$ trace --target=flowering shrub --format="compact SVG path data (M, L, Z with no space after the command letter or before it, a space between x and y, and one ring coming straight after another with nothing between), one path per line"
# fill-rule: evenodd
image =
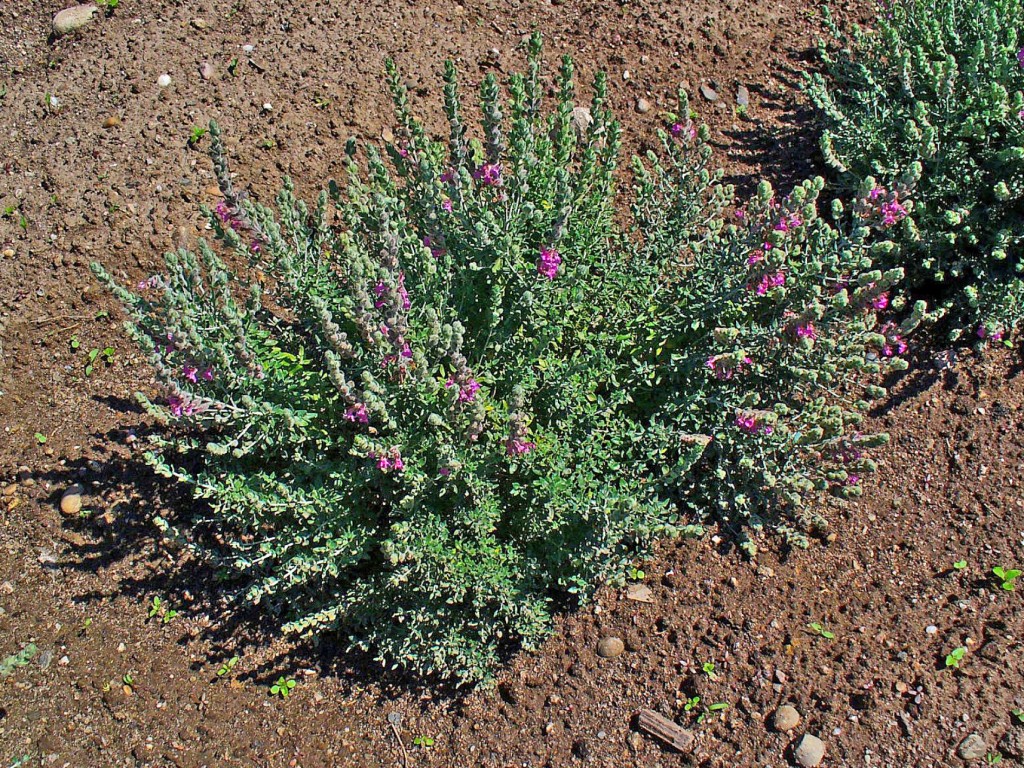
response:
M1024 316L1024 36L1022 0L897 0L881 5L875 31L856 30L846 38L829 22L831 32L839 38L841 50L834 54L821 47L827 75L812 75L808 92L820 110L826 126L820 142L826 159L835 170L858 183L870 175L889 186L907 172L920 176L915 189L915 224L897 229L904 247L898 263L906 268L911 285L939 291L944 300L955 337L965 333L991 339L1014 327Z
M767 187L734 217L732 194L708 168L707 130L694 126L685 100L662 138L666 159L638 162L633 226L616 225L613 192L620 133L606 106L604 77L596 78L589 127L576 134L572 64L562 61L554 113L541 113L540 40L532 40L527 75L511 77L506 101L491 76L481 84L482 127L474 138L464 123L454 67L446 67L444 96L450 134L446 142L431 141L412 112L394 67L388 70L399 126L386 158L369 145L362 173L352 142L346 190L333 184L310 211L286 184L274 212L234 190L216 124L209 131L223 201L207 213L214 234L249 277L234 274L210 245L166 255L167 271L129 291L95 268L128 309L128 331L149 355L167 400L141 402L166 427L145 457L160 473L191 485L206 505L182 532L173 520L160 525L244 580L246 597L284 615L286 629L315 633L337 627L389 665L466 682L485 678L505 649L536 644L549 628L551 611L585 597L601 579L621 576L630 558L655 536L694 532L704 518L768 523L799 541L810 519L799 504L814 487L855 495L858 475L872 468L863 451L882 439L857 432L862 396L882 393L863 379L898 366L905 326L879 325L900 270L873 271L870 260L896 246L866 240L872 227L885 229L890 196L858 199L845 232L817 217L815 182L778 201Z
M635 335L651 337L657 345L637 372L633 396L662 433L706 444L701 465L674 486L680 501L691 517L725 519L751 550L755 544L746 531L768 527L784 534L793 544L806 545L806 533L822 530L826 522L803 503L813 491L828 491L845 498L861 495L860 479L876 467L867 452L888 437L861 431L867 402L885 394L873 381L881 374L905 368L906 335L918 325L926 308L917 303L899 325L887 318L892 309L903 309L891 290L902 277L902 269L877 270L872 262L892 257L898 246L886 237L906 211L895 208L896 194L880 192L869 180L848 210L835 201L829 219L818 215L822 179L806 182L781 198L763 181L752 199L741 204L707 169L706 130L683 142L663 133L664 162L651 155L647 168L637 162L638 188L634 207L636 260L649 265L651 281L659 285L652 302L635 306L638 317L655 318L655 336L640 323ZM679 112L688 111L684 94Z

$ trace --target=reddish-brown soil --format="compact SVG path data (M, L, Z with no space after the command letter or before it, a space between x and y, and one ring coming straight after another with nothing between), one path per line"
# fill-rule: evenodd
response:
M564 618L541 651L514 659L494 689L456 695L381 676L370 661L323 646L290 645L263 628L258 614L231 616L205 567L162 542L147 521L155 512L188 502L130 460L131 430L146 428L130 394L153 386L147 369L118 326L116 309L88 274L93 258L134 280L157 266L161 251L193 242L200 230L199 203L211 201L212 172L202 148L188 147L190 129L216 117L224 129L237 172L265 200L289 173L307 196L339 170L346 137L376 138L390 119L380 72L385 55L396 57L430 126L437 124L439 67L446 56L459 59L467 82L522 66L522 37L536 28L546 34L549 71L562 52L577 58L583 86L596 68L610 72L612 101L633 151L649 140L678 83L714 82L723 103L694 97L730 173L744 185L759 172L783 182L814 170L814 142L796 87L816 30L813 3L524 2L447 4L240 1L217 7L131 0L71 36L50 40L50 20L61 4L48 0L0 6L0 211L0 336L0 479L0 661L32 642L39 653L0 682L0 768L18 764L68 766L674 766L781 766L793 763L793 745L808 731L827 742L824 765L921 766L962 764L956 747L975 732L1009 765L1024 757L1024 727L1009 712L1024 706L1021 595L998 589L986 575L992 567L1023 564L1024 383L1014 354L923 354L887 409L874 417L894 438L859 504L827 504L834 534L808 551L786 552L769 540L753 563L716 538L664 544L645 569L653 603L640 603L608 588L581 614ZM685 755L677 754L635 731L635 714L649 707L694 729L698 737ZM86 512L68 520L57 509L61 491L75 481L86 484ZM789 702L804 716L793 733L777 733L768 725L777 706ZM604 634L624 638L627 650L615 659L598 658L595 645ZM146 618L154 595L181 612L169 624ZM287 701L270 697L268 688L281 674L298 682ZM732 112L739 83L752 93L747 119ZM87 353L109 346L114 356L85 372ZM946 669L944 655L960 645L968 650L959 669ZM729 708L698 723L703 706L720 702ZM223 678L216 670L236 653L241 661ZM829 640L807 630L816 621L835 635ZM199 76L202 61L215 68L210 80ZM653 104L647 113L634 109L640 96ZM700 670L713 661L716 680Z

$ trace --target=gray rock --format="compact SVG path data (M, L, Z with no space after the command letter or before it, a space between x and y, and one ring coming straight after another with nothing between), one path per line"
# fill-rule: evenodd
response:
M703 83L700 87L701 94L710 102L717 102L720 98L717 92L709 85Z
M208 81L214 77L216 71L214 67L211 63L205 61L201 63L199 70L202 79Z
M740 107L748 107L750 100L749 90L745 86L741 85L737 87L736 102Z
M816 768L821 762L824 756L826 747L824 742L819 738L811 734L805 734L797 746L794 752L794 756L798 764L804 768Z
M597 651L598 655L604 658L614 658L622 654L624 650L624 643L620 638L616 637L607 636L600 639L597 646Z
M801 715L792 705L783 705L778 708L775 713L772 724L777 731L784 732L793 730L801 723Z
M54 34L58 36L67 34L84 26L90 22L98 10L97 6L90 4L84 4L65 9L57 13L53 19L52 26Z
M593 117L588 107L577 107L572 110L570 121L578 140L582 139L593 122Z
M651 109L651 104L647 99L643 98L639 98L636 102L635 108L637 112L643 114L648 113Z
M989 748L984 739L976 733L972 733L962 740L958 748L958 753L961 758L966 761L979 760L985 757L989 750Z

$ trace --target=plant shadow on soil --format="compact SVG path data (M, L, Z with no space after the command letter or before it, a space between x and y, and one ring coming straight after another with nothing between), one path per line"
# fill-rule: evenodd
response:
M184 635L177 644L202 648L203 660L192 662L192 670L198 674L237 654L258 660L249 672L238 674L238 679L264 683L281 675L288 677L310 668L343 681L349 690L372 688L380 703L429 691L434 701L457 701L472 692L473 687L458 687L442 678L422 678L397 670L388 670L368 652L346 646L342 630L313 639L288 637L275 628L281 617L244 599L245 581L224 579L213 564L192 553L183 542L160 531L153 520L158 513L172 526L188 530L202 515L204 502L193 499L188 489L156 474L141 458L130 454L113 454L104 462L77 460L56 471L35 476L55 489L46 501L58 508L63 489L77 483L88 486L93 483L115 489L115 498L97 503L77 517L65 518L62 529L82 537L67 557L49 567L98 575L135 555L142 555L156 566L108 581L110 590L96 589L76 595L73 601L84 605L121 596L148 608L153 595L160 595L168 607L187 606L188 616L199 619L202 629ZM123 443L126 434L135 435L140 444L154 429L152 425L140 420L90 437L111 446ZM107 396L94 398L119 413L132 417L144 414L133 401ZM522 649L511 644L502 655L500 667L505 667ZM159 624L159 615L148 620Z

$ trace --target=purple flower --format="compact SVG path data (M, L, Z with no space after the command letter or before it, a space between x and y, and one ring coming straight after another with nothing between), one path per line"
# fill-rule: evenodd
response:
M357 403L346 410L344 414L344 418L349 421L354 423L367 424L369 420L369 413L364 403Z
M696 126L690 121L685 125L679 122L674 123L670 128L670 132L674 137L679 138L685 135L692 141L696 138L697 132Z
M1024 48L1021 48L1018 52L1016 56L1018 62L1022 69L1024 69Z
M984 325L980 325L977 330L977 334L980 339L987 339L993 341L1000 341L1004 336L1004 332L1002 329L998 329L990 333Z
M198 369L194 366L190 364L185 364L182 369L183 376L192 383L197 383L197 377Z
M187 402L182 398L176 395L172 395L168 397L168 407L172 415L177 418L194 414L196 410L192 404Z
M900 220L906 217L907 211L898 201L894 200L890 202L886 202L881 205L880 212L882 215L882 224L885 226L891 226L895 224Z
M749 356L745 356L742 360L735 364L730 364L729 359L730 355L712 355L705 361L705 366L711 370L716 379L721 380L731 380L735 374L744 372L744 368L750 367L753 362Z
M846 480L846 485L850 486L855 485L860 482L860 477L854 474L848 476Z
M536 446L534 442L525 441L518 438L509 438L506 442L506 451L509 456L517 456L524 455L532 451Z
M487 163L482 166L474 173L474 177L484 185L497 187L502 185L502 169L500 163Z
M556 249L546 247L541 249L540 256L537 263L537 268L538 274L550 280L555 277L562 262L562 258Z
M455 169L449 168L440 175L440 181L444 183L451 183L456 179Z
M459 402L467 403L473 401L477 392L480 388L480 384L473 378L469 378L465 384L460 389L458 397Z
M889 298L888 293L882 293L871 300L871 306L877 310L883 310L889 306Z
M453 209L452 199L446 197L441 204L442 209L446 212L451 213Z
M451 473L451 469L448 467L443 467L439 469L439 474L443 477L448 477Z
M232 221L233 217L230 209L225 200L221 200L216 205L214 211L218 219L223 223L228 223Z
M880 333L885 337L886 341L882 347L882 354L886 357L891 357L904 354L907 350L908 346L906 342L898 332L898 328L894 322L888 322L880 328Z
M807 338L813 340L817 338L817 333L813 323L807 322L796 326L795 333L798 338Z
M371 452L368 456L372 459L376 459L376 464L378 469L384 472L392 470L400 471L404 469L404 463L397 447L392 447L387 454L379 456Z
M763 275L759 281L755 284L747 287L752 290L759 296L763 296L772 288L781 286L785 284L785 276L783 272L779 271L774 273Z
M873 201L877 200L881 196L885 193L884 188L876 186L869 191L868 195L869 199Z
M201 376L205 381L213 381L214 377L214 370L211 368L207 368L202 371Z
M735 425L748 434L754 434L757 430L757 424L756 419L753 415L747 414L738 414L735 419Z

